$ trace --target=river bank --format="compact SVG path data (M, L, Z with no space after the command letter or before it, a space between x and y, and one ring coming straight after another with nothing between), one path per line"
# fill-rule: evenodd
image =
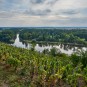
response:
M47 49L47 50L51 50L52 48L56 48L58 50L62 53L64 53L70 55L78 50L85 50L86 52L87 48L87 47L80 45L76 44L76 45L63 43L54 42L56 43L50 42L52 43L45 42L41 42L43 41L36 43L35 41L31 42L33 41L21 41L18 33L17 35L14 43L10 45L12 45L18 47L27 49L31 49L33 47L36 51L41 52L42 52Z

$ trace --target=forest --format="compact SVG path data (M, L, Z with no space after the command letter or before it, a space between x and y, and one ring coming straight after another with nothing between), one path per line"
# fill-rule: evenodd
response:
M0 30L0 41L2 42L9 43L13 43L15 38L16 38L16 33L19 31L15 30L17 31L9 29L8 30L6 29L2 30L4 29Z
M87 41L87 30L58 30L50 29L52 30L43 29L39 30L41 29L3 29L1 30L0 31L0 71L0 87L87 87L87 51L79 50L77 52L70 55L69 55L62 53L54 47L50 50L45 49L42 53L35 51L36 50L32 47L31 49L26 49L12 46L9 44L6 43L13 39L14 42L14 37L15 39L17 33L19 33L22 40L32 41L35 42L39 41L54 42L73 43L86 45Z
M1 27L0 31L1 29L0 34L0 41L10 43L10 42L14 42L15 37L16 39L16 34L19 33L20 39L22 41L28 42L32 42L41 43L39 42L44 43L42 42L49 43L56 43L54 42L61 43L72 44L76 45L74 44L85 45L86 47L87 43L87 30L85 29L69 29L71 30L67 29L35 29L21 28L17 29L19 28L15 28L11 29L13 28L5 29L6 28L2 29Z
M25 41L41 42L47 42L45 43L49 42L49 43L51 42L56 43L54 42L67 43L78 44L87 45L87 30L81 29L82 30L76 29L70 29L72 30L64 29L25 29L21 31L20 34L20 38Z

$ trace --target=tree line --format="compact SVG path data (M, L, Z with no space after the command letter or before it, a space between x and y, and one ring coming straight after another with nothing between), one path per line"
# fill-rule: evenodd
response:
M15 38L16 38L16 34L18 33L20 34L19 36L22 41L29 42L44 42L49 43L47 42L51 43L50 42L56 43L54 42L66 43L79 44L83 45L87 45L87 30L85 29L70 29L72 30L64 29L30 29L26 28L28 29L24 28L16 28L12 29L14 28L5 29L1 28L0 31L0 41L5 42L14 42Z
M82 30L78 29L74 29L70 30L64 29L60 30L62 29L23 29L20 33L20 38L23 40L28 41L41 42L39 41L46 42L54 42L69 43L78 44L82 44L86 45L87 43L87 30L80 29Z
M8 43L13 42L14 42L14 40L16 36L15 32L14 32L11 30L1 30L0 35L0 41Z

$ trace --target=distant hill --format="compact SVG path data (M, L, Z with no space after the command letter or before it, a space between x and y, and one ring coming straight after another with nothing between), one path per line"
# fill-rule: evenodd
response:
M20 28L27 29L87 29L87 27L0 27L0 29L22 29Z

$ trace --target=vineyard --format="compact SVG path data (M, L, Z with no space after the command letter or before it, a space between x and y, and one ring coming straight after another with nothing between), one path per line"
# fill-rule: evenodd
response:
M36 52L34 49L28 50L22 48L18 48L8 45L4 43L0 42L0 87L34 87L87 87L87 52L82 52L84 51L78 52L75 54L73 54L70 56L67 55L62 53L56 52L56 50L55 48L51 49L52 50L48 52L47 53L45 49L43 53Z

